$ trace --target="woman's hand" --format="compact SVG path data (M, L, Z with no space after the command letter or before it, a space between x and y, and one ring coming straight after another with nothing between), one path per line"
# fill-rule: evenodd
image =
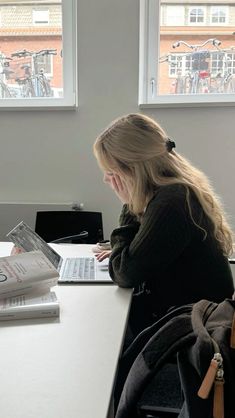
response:
M123 204L127 204L129 201L129 193L127 185L124 179L119 176L119 175L114 173L111 178L111 186L114 191Z
M107 257L108 259L111 253L111 250L105 250L103 251L102 251L98 253L95 254L96 259L100 262L106 259Z
M24 251L20 248L15 246L14 245L11 251L10 255L16 255L21 253Z

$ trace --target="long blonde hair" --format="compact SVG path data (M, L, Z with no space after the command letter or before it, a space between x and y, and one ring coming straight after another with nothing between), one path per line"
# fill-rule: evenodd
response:
M190 190L193 190L199 201L204 211L212 223L214 236L222 248L224 255L229 256L233 250L232 237L232 232L226 219L225 214L219 199L215 194L207 178L201 171L196 168L185 158L167 147L169 138L160 125L153 120L146 116L141 114L129 114L117 119L102 133L97 138L94 145L94 153L102 170L107 171L113 171L124 177L127 185L131 191L129 202L129 208L132 213L139 217L143 214L145 208L159 186L164 186L172 184L181 184L185 186L186 190L186 197L190 215L193 221L198 227L204 231L205 238L207 234L205 229L197 222L193 218L192 209L190 203Z

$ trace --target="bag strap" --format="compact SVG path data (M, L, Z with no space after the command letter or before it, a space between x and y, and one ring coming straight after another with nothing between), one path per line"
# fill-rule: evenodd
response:
M211 343L211 338L205 326L206 323L212 312L217 308L218 304L207 300L200 300L200 301L194 304L192 310L192 317L191 315L192 323L192 327L194 332L196 336L200 336L200 338L203 338L204 342Z
M185 314L193 312L192 311L193 304L186 304L188 305L183 305L179 307L175 308L171 310L165 315L158 320L152 325L146 328L141 332L138 335L126 350L123 355L123 359L124 358L130 357L135 358L136 356L155 333L169 321L173 318L177 317L182 314Z
M191 313L192 307L187 306L186 310L184 308L185 313L182 313L177 316L172 316L173 312L170 313L170 319L152 336L143 349L137 356L127 376L119 402L117 412L115 418L122 418L135 416L134 413L136 405L147 384L152 378L154 374L158 372L164 363L170 360L181 348L185 348L185 346L193 344L195 340L195 335L192 328L191 317Z

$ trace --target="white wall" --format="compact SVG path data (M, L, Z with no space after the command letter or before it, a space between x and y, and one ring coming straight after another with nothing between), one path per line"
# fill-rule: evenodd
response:
M97 134L113 119L126 113L140 111L137 104L138 90L138 40L139 2L135 0L79 0L78 13L78 41L79 109L75 111L36 111L0 112L0 202L28 202L69 203L75 201L84 202L86 210L99 210L103 212L106 238L116 224L121 205L115 196L102 182L102 177L92 153L92 145ZM222 196L234 226L235 203L234 184L235 143L234 138L235 112L233 107L217 107L219 108L151 109L144 112L159 121L176 142L178 151L186 156L209 175L218 193ZM5 212L4 223L9 221ZM3 216L0 204L0 217Z

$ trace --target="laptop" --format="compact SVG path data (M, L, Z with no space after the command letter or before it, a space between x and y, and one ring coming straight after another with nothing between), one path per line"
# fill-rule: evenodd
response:
M23 221L22 221L13 228L6 236L18 247L25 251L30 251L41 250L47 258L48 258L58 271L60 276L58 280L58 284L72 283L85 284L92 284L105 283L114 284L108 273L108 263L106 259L102 263L97 262L94 256L90 257L86 256L62 258L57 252Z

